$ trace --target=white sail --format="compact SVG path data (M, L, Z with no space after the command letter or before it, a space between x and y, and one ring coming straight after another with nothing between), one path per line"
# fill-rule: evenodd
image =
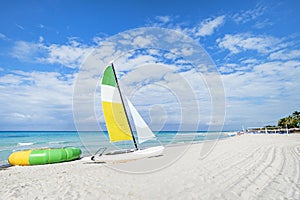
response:
M133 105L129 100L130 99L126 98L128 103L129 108L134 122L136 128L139 144L140 144L148 140L155 138L155 136L154 134L143 119Z

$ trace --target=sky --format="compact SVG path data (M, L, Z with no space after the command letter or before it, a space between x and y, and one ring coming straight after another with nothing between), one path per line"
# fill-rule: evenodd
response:
M160 51L142 52L119 59L119 66L125 67L118 72L126 90L131 92L130 86L138 85L137 80L143 81L132 100L151 128L169 130L176 128L180 122L189 125L196 123L199 130L207 130L209 126L215 123L224 130L239 130L243 127L259 127L267 125L276 125L278 120L300 109L300 26L300 4L297 0L275 1L223 1L219 0L207 1L133 0L123 1L6 1L0 0L0 131L11 130L76 130L80 124L86 124L85 129L94 129L88 122L89 115L81 114L81 119L76 118L78 109L83 113L87 108L77 106L75 97L84 96L87 89L78 89L85 67L95 51L101 49L107 40L132 30L152 27L175 31L192 39L194 44L200 45L215 66L218 77L218 87L213 84L207 73L203 72L204 79L198 80L195 74L199 72L182 64L183 60L177 58L172 61L165 59L172 54ZM193 112L193 102L190 106L170 100L178 98L170 88L180 90L180 84L176 85L176 74L166 70L179 70L179 74L196 94L193 98L201 111L200 119L195 112L181 122L179 106L186 107L184 112ZM100 128L104 126L99 99L95 98L93 104L93 114ZM152 45L152 40L147 31L136 40L137 45ZM186 59L194 49L186 48L182 43L181 54ZM91 85L92 96L100 96L101 91ZM90 74L90 79L99 80L101 72ZM186 98L180 97L188 92L183 87L179 99L186 102ZM137 70L133 66L146 64L148 65ZM215 121L212 113L216 113L218 119ZM172 84L163 87L167 82ZM145 95L151 96L145 100Z

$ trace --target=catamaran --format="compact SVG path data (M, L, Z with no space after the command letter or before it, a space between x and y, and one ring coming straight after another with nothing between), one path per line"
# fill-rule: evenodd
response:
M111 162L132 160L161 155L164 149L164 146L159 146L151 147L143 149L139 148L140 144L149 140L156 139L154 134L127 97L126 97L123 99L116 75L113 63L110 64L104 71L101 83L101 93L102 107L104 115L106 125L109 136L110 142L132 141L135 148L131 149L119 150L111 152L105 153L106 148L101 148L102 152L97 151L95 155L91 157L91 160L101 162ZM125 99L128 105L135 127L137 134L137 138L135 138L128 116L126 108L124 104L124 99Z

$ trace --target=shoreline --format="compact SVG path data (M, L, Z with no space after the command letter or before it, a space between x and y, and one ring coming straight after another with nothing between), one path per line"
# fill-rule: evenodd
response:
M7 160L10 154L16 151L31 149L48 148L77 147L82 149L82 156L87 156L97 151L99 147L94 146L93 141L90 141L89 136L82 137L78 134L74 132L71 137L68 135L70 132L62 132L61 131L57 133L62 133L63 137L59 137L55 134L50 136L50 138L46 135L43 134L33 135L31 140L27 139L31 136L31 132L9 132L15 136L20 137L16 134L20 133L26 135L26 137L22 137L20 141L19 138L14 139L10 134L8 140L4 145L2 150L0 150L0 168L5 166L8 164ZM214 137L211 139L214 140L218 136L214 136L216 132L210 132L214 134L210 135L207 132L202 132L198 134L198 132L179 132L170 131L166 132L162 132L159 135L162 146L167 146L175 144L181 144L202 142L203 138L201 138L202 134L203 133L205 137L205 140L211 140L210 136ZM102 133L94 132L96 137L102 137L97 140L105 141L108 138ZM98 144L109 148L113 147L107 140L107 144ZM6 141L7 135L4 135L2 140ZM51 132L45 131L45 133L49 133L52 134L57 132ZM5 146L6 143L8 144L11 143L11 146ZM92 144L90 147L87 143L92 142ZM219 132L219 136L220 134L224 135L224 132ZM158 144L152 143L153 147ZM84 147L86 143L88 147ZM169 133L171 134L169 137ZM201 136L198 138L196 137Z
M76 199L81 198L95 199L99 198L110 199L151 199L155 198L166 199L193 199L276 199L280 198L295 199L300 199L300 190L299 186L300 178L299 166L300 162L300 134L246 134L240 136L230 137L224 140L219 140L212 150L205 157L201 157L201 152L213 142L205 142L197 143L186 146L177 146L167 147L163 156L122 163L113 164L87 163L80 160L69 162L47 165L30 166L26 167L15 166L0 170L2 180L0 184L0 194L2 198L7 199L64 198ZM158 169L152 172L148 170L154 168ZM131 173L140 169L140 173ZM183 149L184 153L180 154Z

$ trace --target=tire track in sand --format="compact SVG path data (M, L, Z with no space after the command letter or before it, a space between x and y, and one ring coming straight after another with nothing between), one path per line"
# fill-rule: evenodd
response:
M270 151L273 149L271 148L265 148L259 147L252 152L243 159L238 161L227 167L223 170L214 175L210 175L209 179L215 187L219 188L219 198L225 199L228 198L230 199L235 198L238 196L234 191L233 193L231 188L237 183L242 181L247 174L252 173L253 169L254 171L260 163L264 162L268 156ZM206 192L209 193L209 191Z
M228 188L228 190L236 194L237 196L248 199L249 198L255 196L257 192L259 192L260 188L264 188L267 184L269 179L269 175L266 175L266 170L272 165L274 165L276 151L278 150L275 147L271 146L272 147L268 147L267 151L263 153L263 155L261 159L255 158L254 159L259 161L252 165L247 171L248 172L244 174L234 181ZM254 160L251 161L254 163Z
M244 165L248 165L248 162L251 162L251 158L255 156L255 154L259 154L262 149L262 146L259 146L259 147L253 150L253 148L251 148L252 150L250 153L247 148L246 152L249 152L249 155L244 155L242 156L247 156L242 159L237 159L239 160L235 162L231 162L236 160L237 155L241 155L240 156L243 154L238 153L230 155L225 153L224 156L221 157L224 159L220 160L219 155L218 157L214 159L213 164L214 162L216 166L217 165L223 169L217 171L217 174L215 171L211 171L210 168L211 167L211 162L207 162L210 163L210 164L208 167L204 162L204 166L201 166L201 168L205 168L211 177L223 176L227 177L230 175L224 175L227 171L230 174L232 168L238 166L242 164ZM244 152L245 150L243 149L242 151Z

